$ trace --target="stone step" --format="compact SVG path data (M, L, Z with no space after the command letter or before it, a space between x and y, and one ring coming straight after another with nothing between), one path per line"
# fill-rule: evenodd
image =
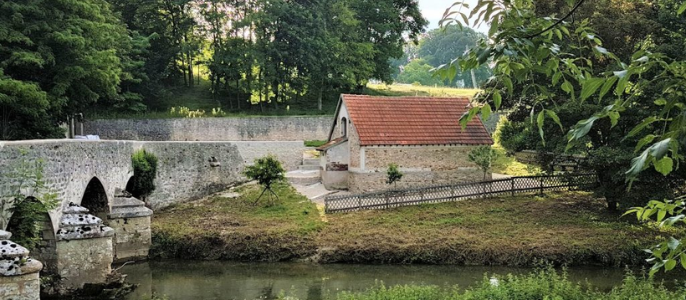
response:
M315 184L321 181L320 172L318 171L305 171L300 170L296 171L293 171L286 173L286 178L291 184L298 185L308 185Z
M298 166L298 169L302 171L318 171L320 170L320 166L318 165L302 165Z
M302 164L305 165L314 165L318 166L320 163L320 159L318 158L304 158Z

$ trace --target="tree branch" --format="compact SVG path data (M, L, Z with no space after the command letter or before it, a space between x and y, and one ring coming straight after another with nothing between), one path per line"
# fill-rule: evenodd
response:
M585 0L579 0L577 3L570 12L567 13L564 17L560 19L556 22L542 31L532 35L527 36L526 38L532 38L540 35L554 28L560 24L565 20L571 16L572 16L575 11L583 4Z

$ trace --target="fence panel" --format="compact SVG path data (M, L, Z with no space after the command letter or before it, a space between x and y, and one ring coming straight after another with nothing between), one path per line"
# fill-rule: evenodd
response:
M460 183L460 184L404 189L343 196L330 196L325 199L325 212L329 213L376 209L385 209L425 203L437 203L469 199L489 197L503 195L514 195L520 193L529 193L533 192L542 193L546 191L570 191L590 187L596 184L596 176L591 174L568 174L564 175L544 176L526 176L488 181Z

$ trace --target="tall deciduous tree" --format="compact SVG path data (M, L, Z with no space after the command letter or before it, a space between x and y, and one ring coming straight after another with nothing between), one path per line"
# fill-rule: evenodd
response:
M102 0L70 0L52 1L30 0L26 1L9 0L0 3L0 86L0 104L3 115L2 131L4 139L41 138L59 136L58 123L65 121L68 115L79 112L102 98L117 96L122 70L121 58L117 54L118 41L127 38L125 31L110 10L108 3Z

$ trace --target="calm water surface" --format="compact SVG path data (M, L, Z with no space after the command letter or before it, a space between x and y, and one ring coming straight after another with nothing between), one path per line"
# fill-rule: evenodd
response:
M124 266L120 271L128 276L129 281L141 284L139 288L126 299L143 299L152 294L165 295L171 300L254 299L273 299L282 292L303 300L317 300L329 298L340 291L363 291L381 281L386 285L409 284L429 284L433 285L469 287L482 280L485 273L502 275L530 273L533 269L529 268L452 266L414 265L324 265L304 263L256 263L176 261L152 262ZM568 270L570 280L591 282L598 289L607 290L620 283L626 271L619 268L572 268ZM682 274L678 278L686 278Z

